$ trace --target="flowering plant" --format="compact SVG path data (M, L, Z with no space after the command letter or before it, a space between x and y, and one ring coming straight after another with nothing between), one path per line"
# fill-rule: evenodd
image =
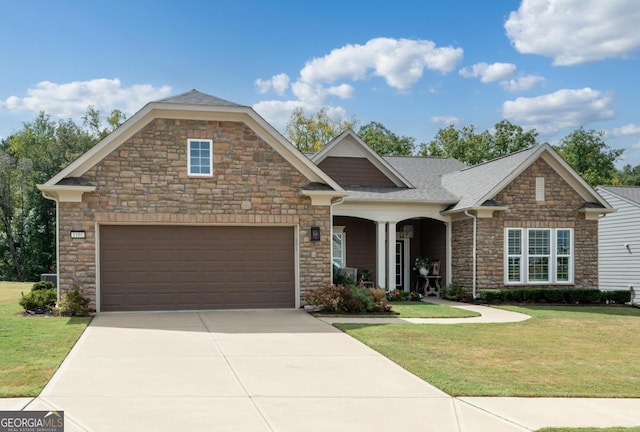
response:
M425 257L421 257L419 256L415 258L413 270L418 270L421 268L429 269L430 262L429 258Z

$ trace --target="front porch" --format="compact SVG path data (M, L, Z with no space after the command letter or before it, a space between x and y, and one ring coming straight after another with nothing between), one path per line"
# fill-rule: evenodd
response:
M338 267L358 268L358 280L372 280L376 286L389 290L399 289L408 292L414 290L426 295L439 296L440 290L436 287L448 285L450 278L450 223L424 216L417 216L398 221L378 220L354 216L333 215L332 256L333 263ZM431 262L431 274L426 278L420 276L414 265L416 257L427 257Z

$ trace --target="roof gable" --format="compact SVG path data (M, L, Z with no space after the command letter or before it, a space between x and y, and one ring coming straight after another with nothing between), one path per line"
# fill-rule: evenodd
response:
M182 94L149 103L124 122L123 124L47 182L45 186L52 187L57 185L64 179L70 177L80 177L90 169L114 151L137 132L156 118L166 118L190 120L229 121L237 121L245 123L250 128L262 139L304 175L311 182L327 184L334 191L343 192L342 188L332 179L295 148L292 144L251 108L231 102L193 90Z
M319 152L312 156L311 161L317 165L321 164L327 157L356 158L364 158L393 184L397 187L410 188L414 187L406 178L382 157L372 149L352 130L348 129L325 145Z
M607 202L594 191L555 151L547 142L482 164L460 170L443 176L443 186L455 194L461 197L460 201L447 212L455 212L480 207L487 201L491 199L540 158L544 159L586 202L596 202L606 209L611 209Z

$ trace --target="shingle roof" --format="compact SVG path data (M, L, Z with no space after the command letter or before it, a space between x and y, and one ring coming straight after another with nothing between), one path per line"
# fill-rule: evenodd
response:
M184 104L202 105L225 106L234 106L239 107L244 106L214 96L203 93L193 89L193 90L173 96L156 101L156 102Z
M524 150L478 165L466 168L443 175L442 180L442 185L452 193L460 197L460 201L450 210L457 210L471 207L481 205L488 194L515 171L535 152L539 149L539 145L528 149Z
M636 203L640 205L640 186L599 186L599 188L603 189L609 192L620 196Z

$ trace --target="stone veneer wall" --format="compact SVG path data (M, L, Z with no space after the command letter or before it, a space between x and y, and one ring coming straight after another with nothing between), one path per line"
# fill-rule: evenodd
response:
M84 194L82 203L59 203L60 269L60 286L63 292L74 285L80 286L95 306L96 284L96 224L265 224L299 226L299 275L301 291L316 288L330 283L330 263L331 243L330 208L326 206L312 206L309 198L301 196L298 191L310 182L243 123L234 122L156 119L142 129L83 176L87 180L97 186L96 192ZM213 177L187 177L187 138L213 139ZM318 242L310 242L309 229L312 225L321 227L322 239ZM86 239L70 240L69 231L82 228L86 233Z
M494 198L499 204L508 206L508 210L494 213L494 217L490 219L478 219L477 232L477 289L498 288L517 288L523 285L504 285L504 228L574 228L574 284L568 286L564 284L555 285L559 287L598 288L598 220L585 220L584 214L577 211L585 202L564 179L543 160L539 159ZM453 222L452 243L452 282L471 291L472 285L472 220L462 220ZM535 177L545 177L545 202L535 202ZM555 286L535 284L528 286L541 288Z

